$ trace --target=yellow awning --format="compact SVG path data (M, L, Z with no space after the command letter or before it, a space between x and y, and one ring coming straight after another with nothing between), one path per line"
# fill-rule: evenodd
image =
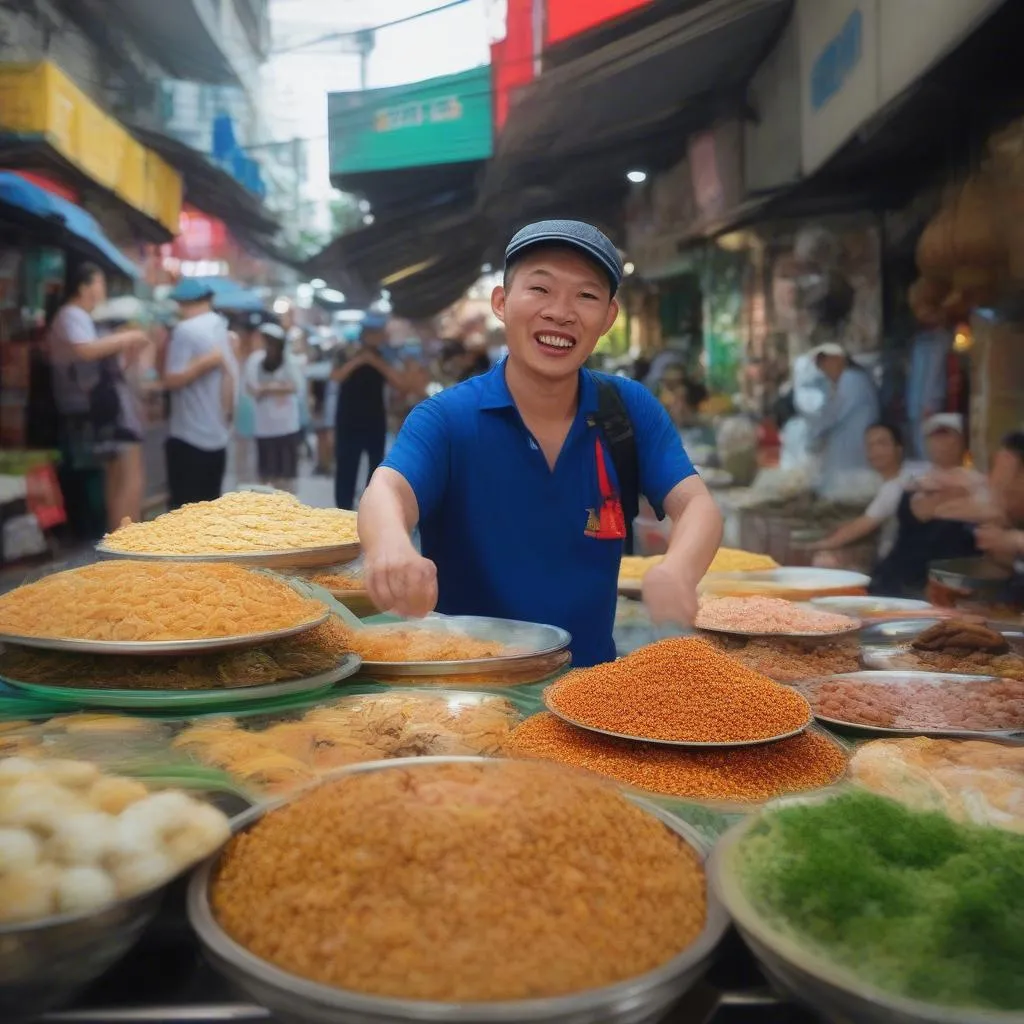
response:
M0 130L44 138L54 150L98 184L159 223L174 235L178 233L182 194L182 180L179 174L155 153L144 147L117 121L105 113L52 62L44 61L32 64L0 65Z

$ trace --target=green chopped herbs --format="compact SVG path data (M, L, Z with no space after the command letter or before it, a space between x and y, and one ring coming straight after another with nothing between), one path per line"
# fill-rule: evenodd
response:
M825 956L890 993L943 1005L1008 1010L1024 1010L1024 836L995 829L957 824L940 814L914 812L884 798L865 793L850 793L820 804L791 806L767 815L743 840L739 849L741 878L746 896L767 921L789 933L810 951Z

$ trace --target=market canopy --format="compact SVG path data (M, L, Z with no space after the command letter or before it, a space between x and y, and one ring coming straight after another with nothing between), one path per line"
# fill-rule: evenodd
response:
M134 278L139 277L139 270L106 236L94 218L83 209L68 201L45 190L13 172L0 171L0 217L17 222L43 227L53 232L55 241L60 241L70 249L123 275Z
M598 150L614 141L653 130L688 106L702 120L715 100L732 92L739 94L776 41L791 14L792 0L709 0L547 72L524 91L500 137L498 155L541 156L551 159Z
M605 203L622 196L626 171L635 163L649 170L668 165L684 151L687 137L724 113L744 109L746 83L775 43L791 14L793 0L707 0L650 24L641 22L639 28L549 70L533 84L523 89L500 138L483 187L483 202L488 213L502 215L533 193L533 210L557 208L560 201L581 202L588 196Z
M443 205L431 211L413 210L339 237L310 259L304 268L307 276L323 279L342 290L350 298L368 299L378 287L388 289L396 314L416 317L431 315L443 309L479 276L487 241L484 224L474 211L459 206ZM432 299L423 302L416 290L424 279L430 281ZM413 314L406 309L406 297L417 310ZM422 308L432 306L427 312Z

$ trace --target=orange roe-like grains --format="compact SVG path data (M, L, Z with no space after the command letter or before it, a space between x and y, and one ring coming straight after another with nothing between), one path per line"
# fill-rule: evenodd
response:
M705 876L697 852L661 822L604 781L548 763L494 760L484 763L420 764L352 774L328 782L267 816L231 841L219 865L211 896L213 911L227 933L256 956L298 976L352 991L388 997L459 1003L553 997L595 989L650 972L683 951L698 937L706 921Z
M511 733L502 747L507 756L551 760L596 772L625 785L663 795L690 799L746 803L766 800L786 794L824 787L838 781L846 771L847 757L840 745L818 732L805 732L795 737L763 745L706 751L655 745L607 737L570 726L548 712L529 717Z
M569 673L546 691L545 700L550 709L583 726L636 738L658 741L735 743L764 741L802 729L811 721L810 704L799 694L746 667L696 637L667 639L637 650L620 660Z

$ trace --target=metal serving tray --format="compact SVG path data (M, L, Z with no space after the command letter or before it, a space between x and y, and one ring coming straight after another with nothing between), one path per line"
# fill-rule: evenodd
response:
M193 710L243 701L263 701L326 689L356 673L362 661L356 654L346 654L335 668L309 677L251 686L189 690L113 689L91 688L79 680L74 687L28 683L0 675L0 680L22 691L31 697L53 703L63 703L93 708L146 709L173 707L186 714Z
M252 568L299 569L317 568L348 563L359 557L362 548L358 542L321 547L280 551L233 553L206 553L191 555L142 553L115 550L102 543L96 544L96 551L105 557L142 561L187 562L192 563L232 563Z
M179 655L218 651L238 647L256 646L300 634L322 624L329 617L330 611L325 607L321 614L300 624L279 629L249 634L189 640L163 641L112 641L28 636L0 633L0 642L47 650L110 655Z
M508 671L519 672L529 668L533 662L559 654L569 647L572 638L567 631L558 627L497 618L470 616L438 616L418 620L362 627L367 630L384 631L423 631L452 634L502 643L514 651L503 656L457 661L413 662L383 662L363 661L363 674L378 678L398 678L469 675Z
M848 680L870 683L889 688L897 688L906 684L923 682L929 685L954 684L962 687L999 681L999 677L940 673L921 671L863 671L800 681L793 686L806 697L814 710L815 700L812 694L815 687L824 683ZM1019 729L981 730L967 730L951 728L921 727L891 727L871 725L823 716L814 711L815 719L824 724L872 736L921 736L984 739L1011 739L1024 738L1024 720Z
M860 632L862 626L859 620L853 620L854 624L844 630L825 633L819 632L766 632L762 631L729 629L695 624L696 631L755 639L777 639L782 640L795 639L822 643L826 643L845 638Z
M861 635L863 643L870 645L901 645L909 643L926 630L936 625L950 621L947 617L940 618L900 619L884 622L874 623L863 628ZM1002 635L1010 645L1011 649L1024 647L1024 627L991 621L984 623L989 629Z

